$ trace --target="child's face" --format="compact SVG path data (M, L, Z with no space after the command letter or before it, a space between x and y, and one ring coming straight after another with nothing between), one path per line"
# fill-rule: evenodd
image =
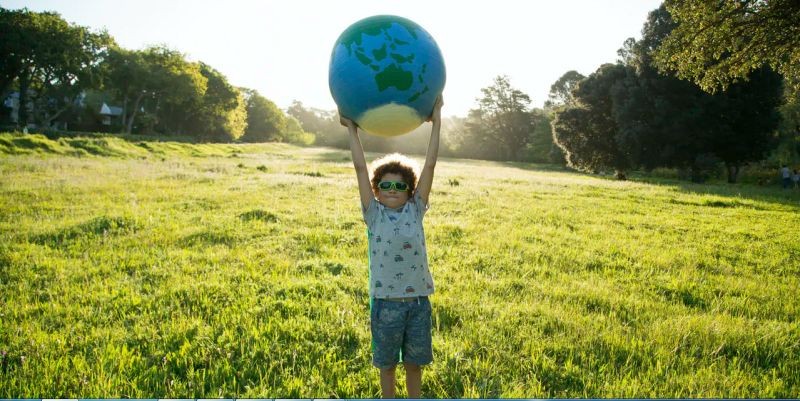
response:
M378 189L378 201L389 208L398 208L404 205L409 198L409 191L397 191L396 189L384 190ZM386 181L405 182L401 175L393 173L387 173L382 177L380 181Z

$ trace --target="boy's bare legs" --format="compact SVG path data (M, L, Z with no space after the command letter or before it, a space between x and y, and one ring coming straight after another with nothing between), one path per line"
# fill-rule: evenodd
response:
M420 366L415 364L404 363L404 367L406 372L406 385L408 396L408 398L421 398L421 382L422 370ZM395 387L396 381L396 368L394 367L384 369L380 369L380 382L382 393L382 398L387 399L396 398L396 391Z
M395 372L396 368L394 366L385 369L381 368L380 371L380 382L382 393L382 397L385 399L389 399L396 398L395 391Z
M408 398L421 398L421 382L422 370L420 366L416 364L404 363L405 370L406 374L406 385L408 394Z

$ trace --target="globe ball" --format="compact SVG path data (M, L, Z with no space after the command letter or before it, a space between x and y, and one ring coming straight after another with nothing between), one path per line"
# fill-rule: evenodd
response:
M360 128L374 135L389 137L408 133L423 123L431 114L437 98L442 92L445 85L445 65L440 49L431 35L416 23L403 17L388 15L367 17L352 24L336 40L332 52L329 69L329 87L341 115L354 121Z

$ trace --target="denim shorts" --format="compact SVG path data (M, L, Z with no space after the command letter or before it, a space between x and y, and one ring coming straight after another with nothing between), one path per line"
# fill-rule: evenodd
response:
M432 350L432 334L431 305L428 297L420 297L418 302L396 302L374 298L371 312L371 322L373 365L379 368L390 368L401 362L423 365L431 363L433 359Z

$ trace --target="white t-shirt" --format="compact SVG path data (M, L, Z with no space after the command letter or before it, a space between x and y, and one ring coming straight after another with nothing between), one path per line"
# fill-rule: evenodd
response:
M369 292L372 298L388 298L418 296L427 296L434 292L433 280L428 267L425 239L422 221L429 205L422 205L419 196L415 196L398 209L388 208L373 198L366 210L362 210L364 219L368 228L368 239L370 274Z
M782 177L785 178L790 178L791 174L791 173L788 167L785 167L781 168Z

